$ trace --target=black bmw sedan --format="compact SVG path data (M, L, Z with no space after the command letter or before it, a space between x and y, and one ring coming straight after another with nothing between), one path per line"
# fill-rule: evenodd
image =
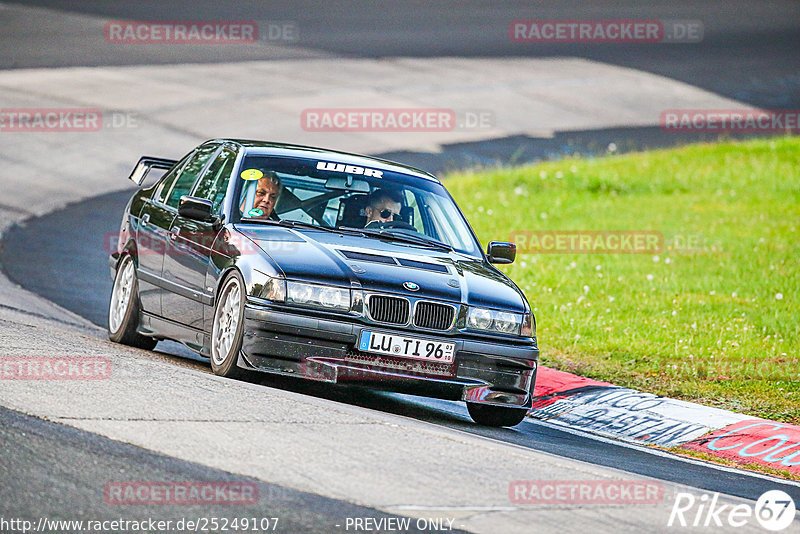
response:
M154 185L137 190L127 205L116 245L108 261L114 283L109 312L110 340L151 350L160 339L173 339L208 357L215 374L238 379L255 372L277 373L332 383L348 383L431 397L465 401L472 418L481 425L512 426L522 421L531 403L539 354L534 316L521 289L491 264L512 263L516 246L505 242L490 242L485 253L470 226L444 186L431 174L400 164L369 157L310 147L219 138L204 143L178 161L143 156L130 177L140 187L152 167L167 171Z

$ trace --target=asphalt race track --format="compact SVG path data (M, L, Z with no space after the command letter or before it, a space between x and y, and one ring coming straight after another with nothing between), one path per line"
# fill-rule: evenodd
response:
M380 520L427 513L418 499L439 498L425 466L451 466L455 480L474 480L473 502L483 498L492 482L506 483L513 474L492 472L536 458L535 477L641 477L663 481L669 491L717 492L752 502L767 490L782 489L800 501L800 484L681 458L669 453L614 442L529 419L513 429L490 429L473 424L463 404L346 387L332 387L285 378L265 377L255 384L235 383L212 376L207 361L177 343L161 342L153 353L126 349L115 355L119 381L98 386L97 398L81 398L81 386L57 385L38 396L15 383L0 392L0 516L109 519L280 516L282 532L337 532L348 518L367 517ZM0 73L31 70L35 78L71 68L98 67L99 77L115 77L114 67L174 65L177 78L196 65L236 65L251 61L295 62L298 71L313 60L411 58L582 58L602 64L649 73L752 107L800 109L800 3L785 0L706 2L466 2L448 0L428 5L391 2L228 1L208 2L127 2L30 0L22 4L0 3ZM129 151L139 154L163 143L166 157L189 149L202 128L166 118L177 104L156 101L144 114L146 127L86 149L87 172L72 160L61 184L61 163L51 157L23 155L29 145L2 132L19 150L0 159L0 186L18 183L17 173L53 177L52 184L31 194L29 204L0 192L0 287L3 275L34 295L0 300L0 344L18 352L41 337L45 352L54 323L72 348L85 344L90 355L116 350L104 337L111 282L106 259L131 189L123 189ZM448 169L606 152L612 143L620 152L717 138L708 134L674 135L650 124L549 131L548 135L513 134L441 143L432 152L414 147L369 152L439 173ZM530 19L645 19L701 21L705 33L697 44L520 44L508 39L510 21ZM103 24L107 20L254 20L263 26L287 22L299 31L296 40L266 40L254 46L114 46L101 40ZM526 520L548 518L542 529L661 532L665 529L646 512L583 508L530 511L502 507L464 510L452 528L491 533L499 523L509 532L531 532ZM104 480L234 481L255 485L262 498L253 506L109 506L102 498ZM405 438L435 443L436 462L417 452L399 460L402 451L371 450L363 465L382 466L371 474L347 469L347 443L390 445ZM67 92L55 98L42 86L42 94L0 82L0 96L33 105L76 105ZM84 150L69 135L40 140L30 133L33 148L60 154ZM403 462L408 461L408 486L373 497L370 478L405 482ZM113 150L114 174L98 177L95 162ZM478 454L490 450L485 466L446 455L454 451ZM440 514L458 510L456 492L449 504L430 508ZM232 394L243 403L226 411L217 404ZM237 458L235 451L263 451L267 458ZM92 194L93 179L115 182ZM41 297L67 310L63 315L43 305ZM97 402L109 402L106 414L92 411ZM331 456L308 458L304 446ZM119 148L120 139L135 139L138 146ZM68 190L69 205L54 200ZM642 106L641 95L634 95L630 107ZM196 92L215 102L205 86ZM297 446L282 457L284 442ZM239 448L237 442L257 440L264 441ZM191 437L208 448L194 449Z
M236 517L279 518L279 528L288 532L304 532L318 529L332 531L345 524L347 517L373 517L377 519L393 517L378 510L370 509L222 472L200 465L171 458L66 426L50 423L0 407L0 440L4 445L4 453L0 462L0 472L6 481L0 489L3 508L17 516L38 517L46 511L50 519L68 519L76 509L98 521L119 519L123 512L126 520L141 521L152 518L176 523L182 519L203 517L232 518ZM259 504L235 507L220 505L142 505L131 514L130 506L121 505L109 506L103 498L99 499L95 480L164 480L184 482L207 480L253 484ZM408 532L420 532L412 527Z
M757 106L772 108L800 107L800 85L797 73L800 62L800 4L784 0L757 2L738 0L719 2L622 1L610 3L573 0L558 3L525 1L481 3L446 0L417 9L415 4L384 0L367 4L352 1L329 3L306 1L261 2L257 0L209 2L196 5L179 2L126 2L29 0L26 5L45 6L68 11L113 19L210 20L222 19L293 22L298 29L297 45L322 53L363 57L447 57L544 57L577 56L667 76ZM42 20L38 27L18 36L19 41L0 43L0 68L42 66L144 64L246 60L293 55L290 45L262 51L238 48L209 54L201 47L164 47L133 52L94 45L91 55L85 52L93 44L89 37L81 37L70 25ZM517 19L565 19L668 19L701 20L704 28L703 42L698 46L622 44L593 45L579 44L522 44L509 41L508 24Z
M0 39L0 69L17 68L118 65L146 65L292 59L333 56L372 58L410 57L529 58L579 57L667 77L757 107L772 109L800 108L800 4L785 0L754 3L744 0L716 3L695 1L682 3L628 0L611 4L579 2L494 2L491 7L447 1L420 10L390 2L320 4L316 2L215 2L188 6L181 2L103 2L80 0L68 3L50 0L32 0L24 4L64 11L68 16L53 16L51 11L41 13L34 28L11 34L15 39ZM612 141L621 151L668 146L693 141L713 140L715 136L704 134L671 135L652 127L565 132L546 140L518 136L444 145L440 154L400 151L380 154L433 171L502 162L523 162L575 153L603 153ZM76 16L133 20L191 20L249 19L264 25L284 21L297 29L296 39L267 41L260 46L219 46L212 52L200 45L134 47L116 46L97 41L96 33L81 31L88 24L102 31L102 22ZM529 19L612 19L616 18L701 21L703 28L703 42L691 44L531 44L511 42L507 27L512 20Z
M703 464L682 461L671 455L655 455L643 448L627 446L570 433L529 420L511 430L480 427L472 423L462 403L341 387L335 388L292 379L265 377L261 384L412 418L532 449L650 477L754 500L765 491L779 487L791 493L798 491L798 486L734 470L723 470ZM126 190L76 203L44 217L29 220L24 227L16 227L7 233L0 249L0 263L12 280L101 326L105 326L112 283L106 263L107 251L104 245L119 225L118 217L134 190ZM159 344L155 351L174 356L174 362L211 372L206 360L176 343L166 341ZM46 479L54 473L42 473ZM190 363L185 358L196 360Z

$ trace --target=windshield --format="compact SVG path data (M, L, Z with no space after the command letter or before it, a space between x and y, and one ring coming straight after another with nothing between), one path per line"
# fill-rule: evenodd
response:
M350 228L363 229L363 235L400 240L425 246L443 246L474 256L480 255L480 249L462 214L442 185L435 182L393 172L320 160L265 156L246 156L238 173L237 204L242 219L249 221L286 221L330 228Z

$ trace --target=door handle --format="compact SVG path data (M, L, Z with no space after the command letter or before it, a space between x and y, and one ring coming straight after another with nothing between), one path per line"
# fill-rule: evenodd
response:
M141 225L142 227L146 227L150 220L150 215L149 213L144 215L141 218Z

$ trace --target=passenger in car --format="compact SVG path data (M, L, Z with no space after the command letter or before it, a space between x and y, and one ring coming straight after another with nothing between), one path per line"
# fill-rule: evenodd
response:
M402 196L399 192L387 189L379 189L374 190L370 195L364 210L367 219L365 224L365 228L383 223L400 220L400 216Z

